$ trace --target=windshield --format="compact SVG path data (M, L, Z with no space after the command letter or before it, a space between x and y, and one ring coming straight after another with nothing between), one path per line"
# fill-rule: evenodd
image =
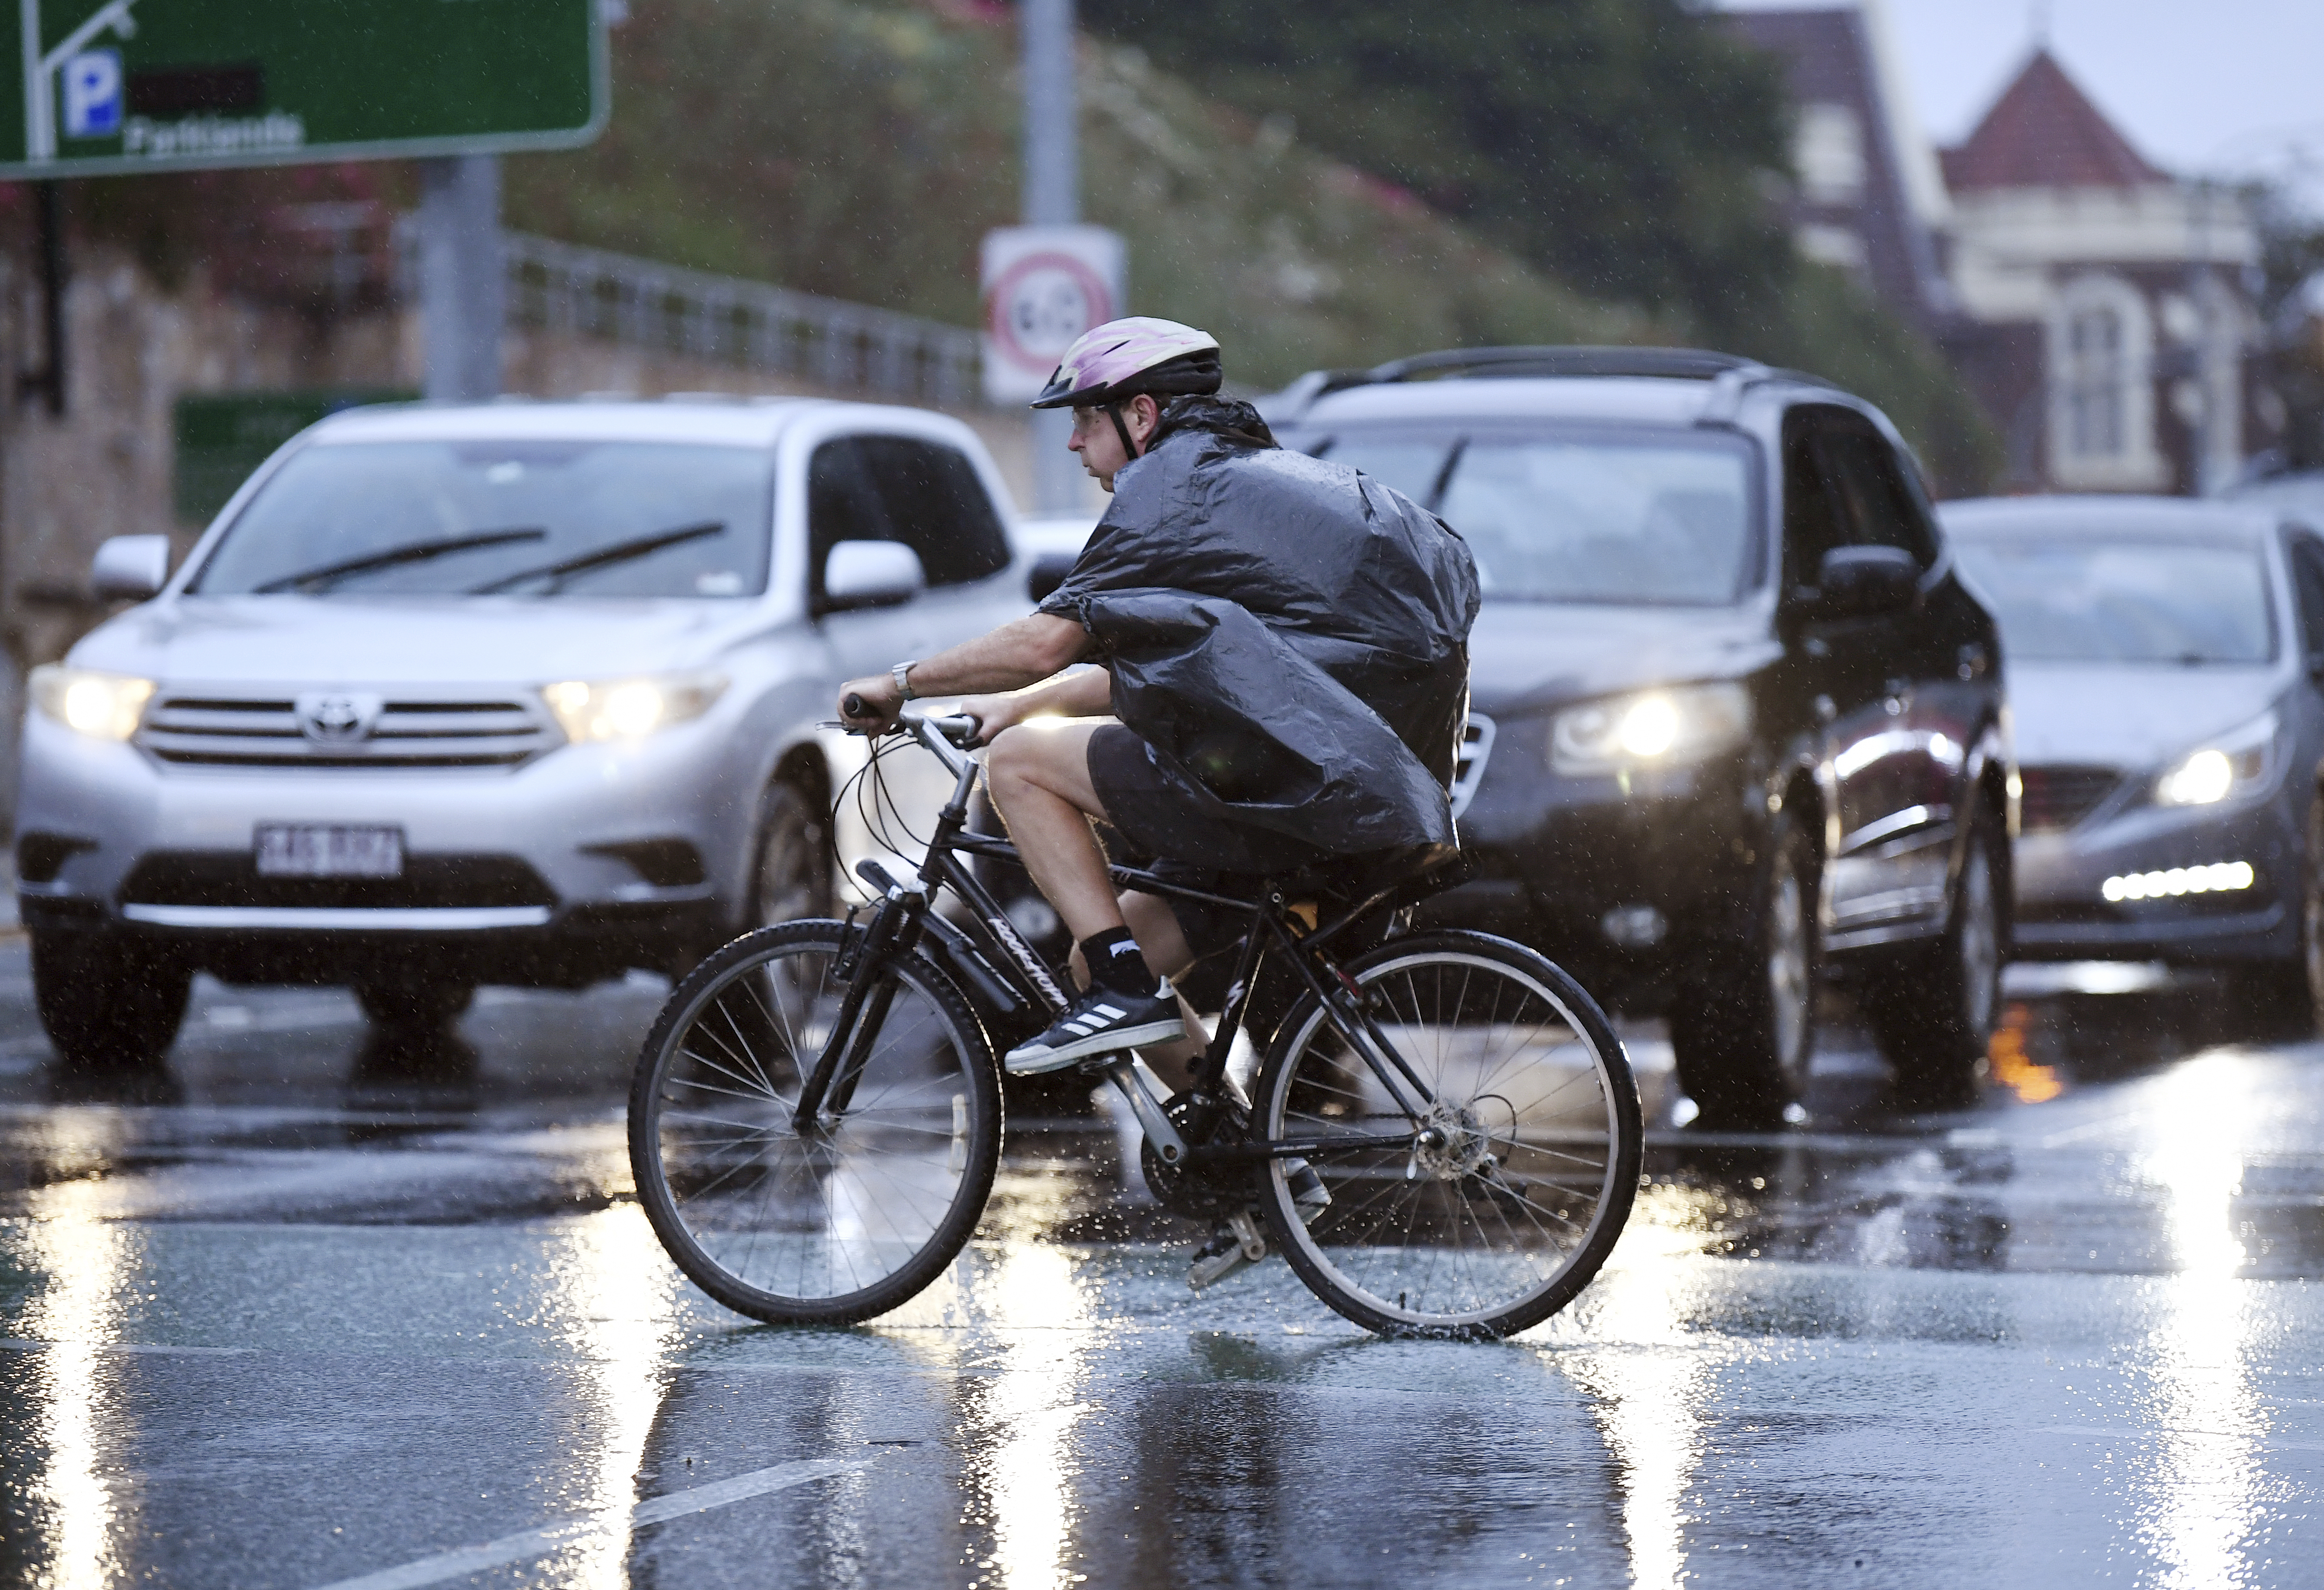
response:
M2262 560L2255 548L2211 543L2101 539L2080 537L1960 537L1954 538L1955 556L1993 612L2012 660L2192 665L2266 663L2274 656L2274 637Z
M286 461L235 520L190 588L205 594L503 595L519 597L733 598L764 591L770 539L770 459L754 448L629 442L465 441L355 443L309 446Z
M1327 447L1325 455L1365 471L1432 509L1464 538L1473 555L1487 599L1635 605L1726 605L1739 598L1756 572L1747 445L1723 438L1633 440L1592 437L1517 439L1475 437L1456 444L1346 437Z

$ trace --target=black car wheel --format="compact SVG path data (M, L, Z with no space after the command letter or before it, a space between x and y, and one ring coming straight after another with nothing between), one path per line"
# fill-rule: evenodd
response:
M833 903L832 860L824 813L793 783L770 783L761 797L755 832L752 869L746 929L830 915Z
M2305 1016L2310 1024L2324 1019L2324 794L2311 798L2306 820L2303 853L2301 862L2301 965L2308 1006Z
M31 960L36 1004L41 1022L64 1066L87 1073L125 1074L159 1070L180 1026L189 999L192 970L180 961L106 933L36 931L32 936Z
M1954 887L1946 931L1934 944L1897 958L1875 970L1865 990L1864 1009L1878 1048L1896 1072L1898 1095L1914 1104L1950 1105L1966 1102L1974 1093L1998 1010L2006 936L2002 917L2004 878L1996 859L1997 823L1980 807L1965 845L1962 867Z
M1775 817L1753 905L1751 938L1743 945L1704 945L1682 974L1668 1023L1679 1080L1705 1126L1767 1128L1783 1125L1788 1107L1803 1100L1813 1052L1821 947L1818 910L1821 861L1817 841L1788 809Z

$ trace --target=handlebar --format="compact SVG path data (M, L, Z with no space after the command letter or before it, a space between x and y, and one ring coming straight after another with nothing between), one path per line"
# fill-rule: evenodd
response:
M931 731L955 749L965 749L976 743L982 727L979 720L971 715L956 714L946 716L897 720L889 732L909 734L936 749L927 731ZM849 692L843 697L840 705L846 719L859 719L869 715L867 704L858 693ZM853 732L867 732L843 722L840 726Z

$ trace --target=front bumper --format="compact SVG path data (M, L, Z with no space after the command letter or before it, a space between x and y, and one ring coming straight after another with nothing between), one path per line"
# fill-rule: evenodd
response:
M561 746L515 769L168 768L133 745L89 740L33 712L24 725L19 810L20 911L34 930L106 929L134 933L221 975L250 980L340 980L384 957L456 967L484 980L579 985L636 966L660 966L738 921L756 786L730 735L705 719L628 745ZM402 830L407 867L401 879L261 879L254 871L253 831L258 823L391 824Z
M1548 772L1537 739L1505 721L1476 798L1460 822L1462 843L1478 866L1473 881L1423 903L1417 914L1425 923L1493 931L1540 948L1613 1003L1651 1004L1681 959L1705 944L1747 933L1753 884L1769 820L1763 784L1738 756L1634 778L1565 778Z
M2069 832L2023 834L2015 848L2015 955L2025 960L2117 959L2182 962L2288 959L2299 954L2299 888L2301 842L2297 822L2280 798L2242 804L2234 810L2137 808L2117 818ZM2139 878L2236 862L2248 863L2254 877L2248 888L2168 894L2157 898L2108 900L2107 879Z

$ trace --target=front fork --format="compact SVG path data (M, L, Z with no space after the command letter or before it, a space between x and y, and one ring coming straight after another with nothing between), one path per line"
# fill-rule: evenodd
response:
M819 1131L825 1112L835 1116L847 1109L893 1000L897 979L880 975L892 960L909 952L918 939L926 896L891 887L870 923L853 943L844 942L833 973L846 988L825 1044L804 1084L792 1118L793 1129L804 1136Z

